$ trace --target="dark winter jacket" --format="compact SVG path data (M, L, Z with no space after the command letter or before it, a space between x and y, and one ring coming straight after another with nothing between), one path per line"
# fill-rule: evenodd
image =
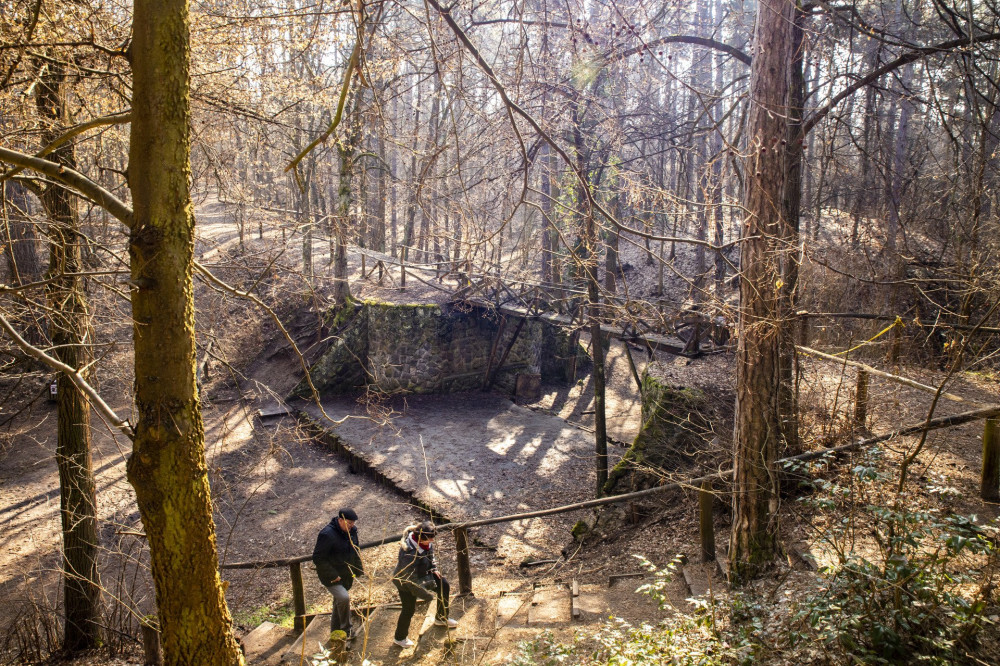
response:
M319 533L313 553L312 560L315 565L318 577L323 585L327 586L333 583L339 577L338 583L348 589L352 586L354 578L364 573L358 547L357 527L352 527L349 534L342 530L336 516Z
M419 598L428 599L434 595L429 591L435 588L437 568L434 559L433 541L427 550L420 552L411 536L414 534L417 526L412 526L407 528L401 541L397 564L393 573L393 582L397 588L405 588Z

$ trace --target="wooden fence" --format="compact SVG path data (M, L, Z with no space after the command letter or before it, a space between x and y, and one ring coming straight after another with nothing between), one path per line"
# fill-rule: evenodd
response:
M714 501L712 483L732 477L732 470L719 472L630 493L580 502L536 511L457 523L446 523L438 526L439 531L452 531L456 544L456 560L460 596L472 594L473 574L469 552L469 530L473 528L537 518L632 501L682 489L689 489L699 492L699 517L702 557L707 560L713 558L716 551L711 509ZM951 427L982 419L987 419L983 450L982 494L984 499L997 501L1000 490L1000 439L997 435L997 419L1000 415L1000 405L991 405L956 415L937 418L836 447L809 452L776 461L780 468L791 462L805 462L869 446L898 437L912 435L927 431ZM311 561L311 554L296 557L261 561L231 563L222 565L221 569L255 569L288 567L291 581L294 613L294 630L300 633L306 628L306 605L301 567L302 563ZM403 535L398 534L360 544L359 549L363 550L399 541Z

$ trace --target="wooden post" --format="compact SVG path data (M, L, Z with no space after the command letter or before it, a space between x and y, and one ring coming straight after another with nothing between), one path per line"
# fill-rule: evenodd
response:
M469 553L468 536L466 528L458 528L454 530L456 546L456 553L459 583L459 596L473 596L472 585L472 573Z
M855 423L858 427L864 428L867 418L867 412L869 388L869 372L859 369L857 374L856 397L854 417Z
M400 280L400 290L405 290L406 286L406 269L405 265L406 251L405 249L401 252L400 259L400 269L401 273Z
M981 484L981 495L982 499L993 502L1000 502L1000 436L998 436L998 418L989 418L985 421L983 437L983 454Z
M302 634L305 630L305 617L306 610L304 590L301 568L301 563L295 562L289 565L292 586L294 618L293 623L293 630L296 635Z
M898 324L893 326L888 361L894 365L898 365L900 356L902 336L901 326Z
M699 516L702 562L711 562L716 560L716 551L713 516L714 495L712 491L712 482L707 480L702 482L699 492Z
M141 623L142 642L144 655L144 666L162 666L162 658L160 646L160 637L158 629L150 619L144 619Z

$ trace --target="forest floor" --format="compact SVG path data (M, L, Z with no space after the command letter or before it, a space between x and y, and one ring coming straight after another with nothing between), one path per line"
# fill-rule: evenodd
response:
M257 410L288 390L288 367L273 368L258 357L278 332L254 307L198 286L198 330L211 334L213 371L203 387L206 446L221 560L227 562L283 558L310 552L317 532L341 506L355 506L362 515L362 539L377 538L419 518L421 513L395 493L351 471L347 463L306 436L290 416L261 423ZM486 515L566 503L590 496L594 483L586 460L593 407L591 376L568 386L545 386L538 402L520 407L497 395L458 397L449 414L436 398L409 399L386 424L410 447L407 472L417 485L437 486L423 498L451 517ZM54 462L55 416L53 406L30 398L42 392L48 373L34 372L0 408L0 415L12 415L0 441L0 591L7 602L0 607L0 639L8 650L33 640L42 651L55 645L59 633L42 619L59 607L60 539L58 480ZM576 544L567 529L578 516L525 523L485 532L473 548L476 596L488 599L545 580L573 577L584 584L605 585L610 574L637 572L637 554L662 567L681 554L693 562L698 558L697 498L689 491L649 501L638 524L624 521L603 540ZM111 629L134 630L136 618L155 611L134 495L124 476L129 443L94 417L93 465L97 474L103 585L130 612L109 618ZM867 432L881 433L925 419L931 395L873 377L870 417L863 432L846 418L853 405L854 371L834 364L803 358L800 384L803 443L807 449L836 445ZM914 464L906 502L945 512L978 515L981 523L997 520L998 507L978 500L981 421L931 433ZM755 630L759 661L823 663L825 659L782 644L778 627L790 627L794 605L823 587L824 579L791 556L750 589L768 629ZM199 217L199 258L229 280L241 285L286 250L276 236L246 241L241 250L223 207L205 206ZM225 572L227 598L241 634L265 620L290 623L290 591L285 568ZM729 447L734 378L733 357L718 354L697 359L657 358L677 385L699 385L721 407L716 446ZM843 516L802 507L791 492L780 509L781 539L788 553L807 550L821 564L834 562L837 541L831 528ZM608 404L609 432L617 442L630 443L640 426L638 394L619 342L609 352ZM289 268L258 289L282 316L323 301L328 285L323 274L310 285ZM353 294L389 301L430 302L445 298L447 285L412 281L404 293L392 281L360 280L360 255L352 254ZM965 397L966 403L941 402L935 416L996 402L1000 381L990 372L963 372L950 381L948 391ZM120 326L108 335L119 343L102 360L109 373L102 388L118 413L128 416L128 331ZM395 597L384 576L396 559L392 544L365 552L372 582L359 589L366 603L383 603ZM878 468L891 477L917 440L908 436L884 442ZM616 612L635 623L664 616L649 600L622 595ZM867 459L851 453L815 473L833 481ZM715 517L719 545L728 542L729 500L720 488ZM932 386L943 380L943 372L903 364L892 370ZM306 596L311 613L328 608L328 595L307 572ZM487 641L490 662L516 650L516 640ZM451 539L441 539L439 559L455 583ZM371 441L373 422L356 421L343 428ZM472 639L491 636L491 622L463 630ZM536 569L519 566L527 557L556 559L552 565ZM438 663L439 651L406 657L410 663ZM463 443L476 454L438 453L434 449ZM38 621L48 630L31 636L16 629ZM679 612L691 612L675 587L672 598ZM852 549L873 548L872 540L857 536ZM487 653L478 647L465 663L480 661ZM557 632L557 638L572 640L573 628ZM498 464L480 464L487 449ZM511 431L530 422L530 436ZM364 406L339 404L342 414ZM995 631L987 634L987 645L996 645ZM117 639L126 654L135 646ZM399 454L388 449L372 456Z

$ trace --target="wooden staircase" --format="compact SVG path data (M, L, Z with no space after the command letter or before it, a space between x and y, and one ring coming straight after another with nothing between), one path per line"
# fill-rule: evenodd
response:
M434 625L434 603L419 603L409 635L415 646L404 650L392 643L400 608L398 603L378 605L355 615L356 638L348 645L331 645L328 613L312 618L301 636L295 637L293 631L265 622L242 640L248 664L266 666L306 666L312 663L311 658L325 648L341 654L338 663L359 666L366 660L374 664L437 663L449 659L450 663L483 663L483 653L492 651L499 644L511 645L535 638L543 631L557 631L601 622L616 614L617 603L634 594L633 590L642 582L638 573L629 575L626 583L623 575L610 576L607 584L581 584L576 579L536 581L526 588L503 592L494 598L457 597L452 600L451 617L459 621L458 629L450 630ZM708 597L726 587L715 563L700 565L685 565L674 580L674 598Z

